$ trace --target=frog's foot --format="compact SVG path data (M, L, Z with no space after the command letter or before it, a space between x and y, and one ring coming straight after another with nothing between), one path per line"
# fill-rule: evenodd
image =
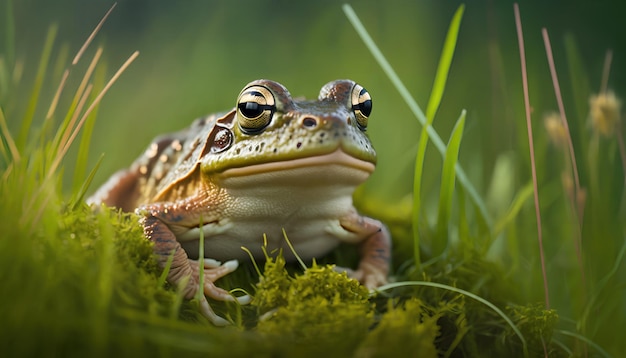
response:
M217 326L224 326L231 323L214 313L206 297L216 300L228 302L237 302L240 304L248 304L251 300L248 295L239 297L235 297L225 290L216 286L214 282L226 275L236 270L238 266L238 260L233 260L223 263L210 259L204 259L203 294L200 298L200 306L203 315ZM200 262L196 260L188 260L189 266L191 273L189 277L189 281L185 290L186 298L193 298L200 289Z
M387 276L389 272L391 251L391 238L387 229L381 222L367 217L362 217L354 212L341 219L341 226L348 232L357 236L360 240L360 252L361 258L357 270L339 268L338 271L346 271L350 277L359 281L369 289L374 289L387 283Z
M238 260L233 260L223 263L212 259L203 259L204 275L203 279L204 283L204 295L216 300L231 302L237 301L241 304L245 304L249 303L251 299L248 295L237 297L233 296L227 291L214 285L214 282L230 273L235 271L238 267ZM188 260L193 273L193 279L199 284L199 278L200 262L197 260Z
M199 273L200 265L198 261L187 259L185 254L185 260L179 265L175 257L167 280L177 285L184 284L183 295L186 299L192 299L198 296L199 301L202 314L216 326L222 326L229 325L230 322L216 314L212 309L206 297L219 301L236 302L244 304L250 301L249 296L237 297L232 296L229 292L216 286L214 282L237 269L239 263L235 260L226 262L223 264L217 261L208 259L204 260L204 265L203 288L200 287L200 277ZM198 292L202 292L202 294L197 296Z
M202 260L204 266L202 288L200 287L199 262L194 260L190 260L173 233L159 216L170 215L159 203L154 206L137 209L138 214L143 215L142 221L145 236L154 242L154 250L159 266L164 269L169 266L167 277L168 282L181 288L184 298L192 299L200 292L199 299L203 315L216 325L221 326L230 324L227 320L215 314L207 301L207 297L222 301L238 302L243 305L251 300L248 296L234 297L227 291L217 287L214 283L220 278L232 272L239 266L236 260L223 263L209 259Z
M373 290L387 283L387 273L374 265L369 264L366 262L362 262L357 270L352 269L343 267L335 267L335 271L340 273L345 272L349 277L358 281L370 290Z

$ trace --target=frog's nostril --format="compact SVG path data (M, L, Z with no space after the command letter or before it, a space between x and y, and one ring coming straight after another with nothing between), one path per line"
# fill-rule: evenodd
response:
M304 116L301 121L303 126L307 128L313 128L317 126L318 125L318 121L316 118L308 116Z

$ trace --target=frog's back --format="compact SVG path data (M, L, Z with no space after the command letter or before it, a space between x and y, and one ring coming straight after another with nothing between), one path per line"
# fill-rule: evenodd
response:
M173 185L181 186L180 190L191 191L193 188L185 188L186 179L198 171L197 162L204 148L202 138L206 138L214 128L219 115L212 115L195 120L190 126L180 131L160 136L154 139L142 155L137 158L128 169L117 172L88 199L89 203L100 203L119 208L126 212L131 212L140 205L147 204L163 198L163 193Z

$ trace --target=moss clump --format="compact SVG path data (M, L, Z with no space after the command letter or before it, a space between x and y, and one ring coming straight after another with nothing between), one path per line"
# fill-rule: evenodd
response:
M412 354L422 357L437 357L439 352L454 351L468 330L462 297L432 308L416 297L406 299L394 298L377 300L383 302L384 314L372 302L372 298L367 289L343 273L337 273L332 265L318 266L315 262L300 275L290 276L285 268L284 257L280 253L275 257L267 257L265 269L252 304L256 307L260 318L255 330L272 348L273 352L289 356L345 356L376 357ZM448 330L445 336L440 333L444 323Z
M327 354L331 350L333 356L349 355L365 337L373 322L374 310L368 299L368 291L356 281L348 278L346 274L336 272L331 265L319 266L315 263L301 275L290 277L284 267L284 260L280 254L276 259L268 258L263 276L257 288L257 292L252 304L256 306L261 317L256 328L258 332L286 354L311 355Z
M507 307L508 314L514 322L524 337L527 343L530 354L544 355L544 350L550 350L550 344L553 332L559 320L557 312L552 309L545 309L543 304L515 305ZM511 336L514 332L508 332Z
M369 357L385 357L398 355L427 357L437 357L437 349L434 342L440 331L437 321L438 317L429 315L421 301L416 298L411 298L400 307L394 308L390 307L389 311L383 315L379 323L359 348L356 356Z
M0 344L10 356L44 356L53 353L58 356L93 355L111 355L125 348L146 347L147 340L141 336L146 324L169 316L173 312L178 317L179 307L174 305L176 294L159 285L150 242L146 240L134 217L107 209L96 212L81 204L76 209L53 205L49 209L57 208L56 214L36 223L26 225L16 221L11 228L3 220L6 236L0 245L0 269L4 294L0 300L0 314L4 323L0 332Z
M264 272L260 279L254 299L252 303L257 309L259 315L265 314L279 307L288 305L287 293L293 279L290 277L285 269L286 261L281 253L274 258L266 256L266 261L264 267Z

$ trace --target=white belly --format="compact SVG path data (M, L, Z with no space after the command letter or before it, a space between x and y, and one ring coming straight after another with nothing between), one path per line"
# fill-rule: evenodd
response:
M265 234L267 238L267 253L282 247L284 256L289 260L294 257L286 242L282 230L284 229L289 240L300 257L306 259L322 256L334 248L342 241L354 241L354 234L343 229L340 223L340 219L353 211L352 195L356 186L363 182L369 176L369 171L337 164L326 164L322 171L319 166L297 168L258 174L223 179L220 183L228 193L229 200L220 210L220 219L215 222L201 227L204 234L204 257L221 260L236 259L246 259L249 255L240 247L245 247L253 253L254 258L264 259L262 248ZM199 234L201 229L193 229L178 237L190 257L198 256Z

